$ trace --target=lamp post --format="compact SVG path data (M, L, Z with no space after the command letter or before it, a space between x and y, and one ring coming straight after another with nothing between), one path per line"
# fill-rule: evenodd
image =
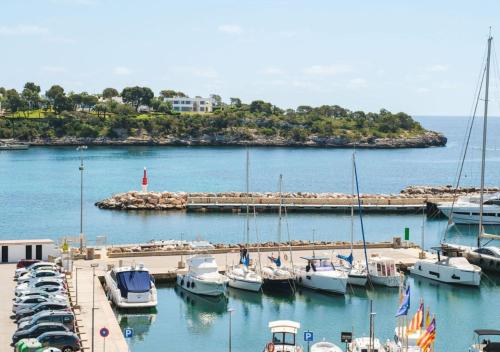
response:
M76 306L80 306L78 304L78 270L80 270L83 268L79 267L75 267L75 279L76 283L75 285L76 301Z
M235 310L234 308L230 308L228 309L229 315L229 334L228 347L229 352L233 351L232 350L232 314Z
M93 263L92 265L91 263L92 271L92 281L93 279L92 288L92 324L91 328L92 332L91 345L91 352L94 352L94 340L95 330L94 332L95 324L95 269L98 265L97 263Z
M76 150L80 152L80 164L79 168L81 176L80 193L80 254L84 253L83 252L83 174L84 170L83 157L83 151L87 150L87 146L85 145L81 145L76 148Z

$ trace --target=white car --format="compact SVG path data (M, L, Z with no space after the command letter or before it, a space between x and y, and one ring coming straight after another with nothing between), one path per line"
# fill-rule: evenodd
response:
M62 288L66 289L66 285L63 279L57 278L34 278L34 279L16 286L15 293L17 295L21 292L29 289L50 286Z
M36 296L30 296L22 298L19 302L15 302L13 305L12 312L16 313L20 310L25 308L29 308L40 303L45 302L50 302L55 301L59 303L68 303L68 297L66 296L57 295L57 296L50 297Z
M33 264L28 267L20 268L15 270L15 274L14 277L17 278L23 274L33 270L37 270L43 268L51 268L54 270L59 270L60 267L56 264L49 262L38 262Z
M57 289L52 292L48 292L41 289L35 289L28 291L24 291L20 296L16 296L13 300L15 302L19 302L26 297L35 296L40 296L49 298L50 297L56 297L58 296L67 297L67 291L63 289Z
M40 269L32 271L27 272L18 277L18 284L26 282L34 278L49 277L54 277L63 278L65 274L62 274L58 271L50 269L42 268L44 269Z
M24 290L21 290L15 293L16 298L15 299L22 297L26 295L33 295L39 293L37 292L48 294L59 294L64 295L68 294L66 288L58 286L40 286L42 287L32 288L28 288Z

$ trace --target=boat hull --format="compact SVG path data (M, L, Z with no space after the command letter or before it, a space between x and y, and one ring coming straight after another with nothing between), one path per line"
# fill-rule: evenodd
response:
M268 292L273 292L290 293L295 291L295 284L292 278L263 278L262 289Z
M156 289L153 285L149 292L135 293L129 293L127 298L122 297L121 292L116 283L111 277L109 273L105 273L106 290L106 294L109 300L117 307L123 309L132 309L149 308L153 308L157 306L157 298Z
M500 273L500 258L492 257L494 256L485 255L473 252L466 252L466 256L469 262L478 266L482 268L482 270L496 273Z
M229 279L228 284L229 287L243 290L255 292L259 292L261 290L262 286L262 282L242 279L244 278L230 277L228 276Z
M479 207L474 207L460 208L454 207L452 212L451 206L438 206L442 213L449 218L451 217L455 224L479 224ZM483 225L500 225L500 207L485 207L483 214Z
M479 286L481 278L481 271L474 271L464 270L457 268L425 262L421 262L417 261L414 266L409 269L411 274L424 277L433 280L445 283L472 286Z
M226 295L227 291L227 282L223 281L216 282L214 281L201 280L195 277L188 275L177 275L177 285L186 290L192 293L200 295L211 296L217 296Z
M391 287L399 287L400 285L400 280L401 280L399 276L380 276L370 275L370 279L373 284L382 286Z
M356 286L366 286L367 280L368 280L367 275L361 274L356 274L350 273L348 274L348 278L347 280L348 284Z
M320 275L324 273L318 272L308 272L300 270L296 271L297 281L299 285L308 288L321 291L340 294L345 294L347 286L348 279L346 274L342 276L338 276ZM325 272L326 274L330 272Z

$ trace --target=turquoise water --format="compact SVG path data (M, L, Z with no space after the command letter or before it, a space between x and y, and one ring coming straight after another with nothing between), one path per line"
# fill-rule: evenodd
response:
M106 235L109 243L127 243L183 237L187 239L203 238L213 242L239 242L243 240L244 217L238 214L154 213L130 213L100 210L92 204L112 194L140 188L143 166L148 166L151 190L190 191L225 191L244 190L245 148L187 147L91 147L85 154L84 232L91 241L98 235ZM136 335L130 342L132 352L163 350L160 346L168 342L168 351L183 351L186 345L190 350L211 351L226 351L228 320L227 307L234 307L233 324L233 351L261 351L269 337L267 321L278 319L293 319L301 322L303 329L313 330L316 336L338 342L340 332L352 329L359 334L368 333L369 299L373 299L377 318L377 336L385 340L393 335L398 296L394 290L379 288L373 291L358 290L343 297L324 295L309 291L301 291L293 297L274 297L231 291L228 302L214 302L177 291L172 287L163 287L158 291L159 305L157 313L152 315L119 315L121 325L135 328ZM39 148L18 152L0 152L0 239L25 238L56 238L79 233L79 156L74 148ZM445 148L388 150L361 150L357 152L361 193L396 193L411 184L452 184L466 123L466 118L420 117L425 127L443 132L450 140ZM284 188L289 191L350 192L350 149L251 148L251 189L255 191L272 191L277 189L277 180L280 173L284 174ZM464 351L472 339L472 329L481 327L499 328L500 308L498 278L484 279L481 288L452 287L421 279L408 279L413 289L413 303L423 297L438 318L437 351ZM289 214L283 234L294 239L311 239L312 228L316 230L316 240L347 240L350 227L350 214ZM420 242L422 218L420 214L403 215L365 215L365 227L368 241L386 240L403 234L404 227L410 227L412 241ZM490 145L488 151L487 184L500 185L500 118L490 121ZM465 166L464 184L478 184L480 133L474 133L471 155ZM447 222L442 219L425 220L425 247L439 243ZM276 216L272 214L258 215L258 232L261 240L275 239L277 227ZM473 244L475 227L453 228L450 236L460 242Z
M97 235L106 235L109 243L143 242L155 238L179 238L182 232L186 239L202 238L216 242L238 242L242 240L243 219L239 214L131 213L100 210L92 204L112 194L140 188L143 166L148 166L151 190L190 191L227 191L244 189L245 149L222 147L91 147L85 153L84 231L91 242ZM26 151L0 152L0 238L55 238L79 233L79 156L74 147L46 148L38 147ZM466 123L466 118L426 117L420 119L425 127L442 132L450 139L445 148L385 150L359 150L357 153L361 193L396 193L406 186L414 184L451 184L453 180ZM350 166L351 150L344 149L268 148L251 148L251 189L257 191L272 191L277 189L277 180L280 173L284 174L284 189L290 191L327 191L350 192ZM328 215L291 214L288 218L291 238L308 239L315 227L318 239L346 239L349 228L348 214ZM366 215L367 235L370 241L389 239L395 235L400 235L406 226L410 227L413 240L419 239L421 218L418 214L401 216ZM494 117L490 122L490 148L488 152L487 184L500 184L500 119ZM465 167L464 184L478 184L480 134L479 125L473 136L471 154ZM258 224L260 236L263 240L276 238L276 218L271 215L259 216ZM430 246L438 242L446 225L443 220L426 221L426 243ZM460 235L460 241L469 242L469 227L455 232Z
M184 346L188 346L189 350L210 352L227 351L229 318L227 308L234 308L232 319L232 351L261 351L270 338L267 323L274 320L289 319L301 322L302 326L298 337L302 342L302 331L312 330L317 340L327 339L340 345L340 331L353 331L357 336L369 333L368 313L371 299L376 313L376 335L382 340L392 339L396 322L394 317L398 303L398 290L381 287L368 291L360 289L343 296L329 295L301 289L294 296L284 297L252 293L230 289L228 300L215 300L194 295L177 287L163 286L158 289L158 304L157 314L118 314L118 319L122 328L132 327L136 335L128 341L131 351L142 352L157 350L164 343L168 343L169 351L184 351ZM467 347L472 343L473 329L481 327L499 328L500 302L498 298L499 277L484 280L480 288L459 287L436 283L426 279L408 278L412 293L411 319L422 297L436 317L438 330L435 351L468 351Z

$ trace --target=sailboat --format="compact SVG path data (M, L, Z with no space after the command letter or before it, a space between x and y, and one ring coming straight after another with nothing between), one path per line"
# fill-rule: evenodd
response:
M282 214L282 176L280 173L279 180L279 200L280 198L279 211L278 236L278 256L275 258L274 256L268 257L271 263L262 267L261 270L261 274L263 281L262 288L266 291L293 292L295 291L295 276L292 270L288 270L282 267L281 258L281 236Z
M354 232L354 193L355 177L354 170L355 156L353 152L352 159L352 192L353 200L351 203L351 220L350 243L350 254L347 256L339 254L337 258L341 259L343 265L339 268L348 272L348 284L352 285L361 286L365 286L368 279L366 266L359 262L354 262L353 252Z
M490 32L487 44L487 53L486 66L483 73L485 80L484 112L483 117L482 147L481 160L480 193L477 202L479 208L479 212L477 220L478 226L477 246L476 247L442 243L442 248L444 252L454 252L458 255L465 255L469 262L485 270L496 272L500 272L500 247L488 244L494 240L500 240L500 235L486 233L484 227L489 221L490 211L488 207L490 200L496 200L495 196L486 196L484 191L485 185L486 151L487 142L488 120L489 84L492 37ZM463 157L458 175L457 184L457 189L459 183L467 150L468 142L464 149ZM482 83L477 96L476 105L476 109L480 99ZM453 210L450 210L451 217L450 217L449 225L454 220ZM472 128L471 124L467 139L469 139ZM491 204L499 204L500 202L497 200ZM474 112L475 117L476 110Z
M250 228L249 223L249 213L250 209L249 204L249 150L247 147L246 154L246 200L247 198L246 207L246 246L240 250L240 264L232 267L227 270L226 275L229 279L228 286L234 288L256 292L260 292L262 285L262 279L260 275L258 275L254 269L250 267L250 258L248 249L249 239L249 232Z
M358 337L353 339L351 343L349 343L347 351L350 352L387 352L385 348L378 338L375 337L375 317L376 313L373 312L373 301L370 301L370 316L369 320L370 326L370 332L368 337Z

